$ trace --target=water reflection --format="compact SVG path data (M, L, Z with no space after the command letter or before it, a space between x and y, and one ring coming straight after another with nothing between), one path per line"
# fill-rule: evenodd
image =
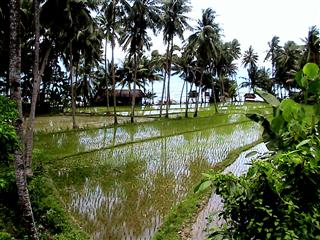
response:
M97 150L123 144L145 140L163 136L169 136L181 134L188 132L211 128L218 125L225 124L236 123L249 120L244 115L240 114L234 114L230 115L222 114L211 117L163 121L159 121L142 124L121 126L114 128L108 128L85 130L47 134L39 134L35 136L35 148L41 149L45 149L48 156L53 159L57 158L61 158L88 151Z
M201 173L217 162L222 161L230 151L255 141L260 137L261 129L257 124L249 123L243 123L221 128L209 128L205 130L164 137L158 139L120 146L71 157L63 160L56 161L53 165L51 173L59 190L64 203L74 217L90 235L94 239L150 239L161 223L164 216L174 204L181 200L190 189L201 177ZM148 138L152 132L161 136L165 136L172 132L186 128L174 120L168 129L163 127L156 128L147 125L128 130L124 127L97 130L93 135L91 131L77 133L79 141L84 143L75 150L80 152L98 139L113 145L122 141L118 136L131 141L141 138ZM68 137L62 134L63 138L58 140L64 142ZM206 127L205 122L201 127Z

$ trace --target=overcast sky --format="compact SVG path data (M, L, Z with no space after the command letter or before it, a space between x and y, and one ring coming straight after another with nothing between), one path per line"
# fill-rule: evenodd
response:
M191 0L193 8L191 15L194 18L199 18L201 15L201 10L210 7L214 9L218 15L217 19L224 31L225 40L228 41L234 38L238 39L241 44L242 53L251 45L259 54L260 59L262 61L268 48L268 43L275 35L280 37L281 45L289 39L301 44L301 38L306 38L309 27L313 25L320 26L320 0L232 0Z
M210 7L217 12L217 21L223 30L224 41L230 41L236 38L240 42L242 54L251 44L259 56L259 66L264 65L270 68L270 63L263 63L268 47L268 42L275 36L279 36L282 46L287 40L292 40L299 44L302 44L302 39L306 38L309 27L316 25L319 29L320 25L320 0L226 0L191 0L192 10L188 15L191 19L190 24L195 26L197 19L201 18L202 10ZM151 51L156 49L165 54L166 49L163 43L161 32L158 37L153 37L153 45ZM172 96L175 100L179 99L182 82L177 79L171 84L176 84L173 88ZM236 78L239 83L243 81L242 77L247 77L247 71L241 65L241 58L238 62L238 73ZM123 61L125 55L118 47L116 53L117 62ZM155 90L158 96L161 96L162 82L155 84ZM175 42L177 45L180 41L175 38ZM186 38L191 33L186 33Z
M217 21L223 30L224 40L229 41L235 38L240 41L242 53L252 45L255 50L259 55L261 65L268 49L268 43L275 35L280 37L281 44L289 40L293 40L297 43L302 43L301 39L306 38L309 27L315 25L320 28L320 0L230 0L191 0L192 10L188 15L194 21L190 21L190 25L196 26L196 20L200 18L202 13L202 9L211 8L216 11L217 17ZM153 38L153 45L152 50L156 49L164 53L166 48L163 45L161 32L160 35ZM124 54L119 50L115 53L118 60L124 58ZM175 42L179 43L178 38Z

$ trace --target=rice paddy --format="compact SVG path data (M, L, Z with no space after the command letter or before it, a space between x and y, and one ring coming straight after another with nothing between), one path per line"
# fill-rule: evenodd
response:
M213 116L185 119L171 119L114 127L41 134L36 135L36 141L35 148L39 151L43 151L48 157L50 165L50 174L54 181L65 207L80 226L94 239L151 239L171 207L177 204L193 187L201 179L201 173L223 161L231 151L257 141L261 136L262 129L258 124L248 121L243 114L231 112L235 109L226 109L226 113L221 113ZM265 111L269 114L269 110L262 106L260 110Z

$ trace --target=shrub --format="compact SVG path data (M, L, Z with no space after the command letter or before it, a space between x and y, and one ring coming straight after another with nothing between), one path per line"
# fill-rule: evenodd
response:
M320 141L319 132L320 74L318 66L314 64L308 64L296 75L296 82L304 89L305 104L310 93L314 95L316 100L314 106L307 106L299 104L289 99L279 102L269 94L259 91L258 94L274 107L274 118L270 121L261 116L255 114L249 115L251 119L262 123L270 140L279 151L277 155L265 160L258 160L253 163L247 174L237 177L230 174L226 175L216 173L204 174L205 178L197 189L204 189L213 185L217 194L223 198L224 208L220 215L225 221L224 226L211 232L210 238L215 239L320 239L320 233Z

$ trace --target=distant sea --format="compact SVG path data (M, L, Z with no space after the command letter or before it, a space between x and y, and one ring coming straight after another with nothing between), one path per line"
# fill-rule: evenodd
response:
M170 98L178 103L180 102L181 91L183 86L183 82L184 82L181 78L177 76L173 76L172 78L171 76L170 87ZM154 93L156 94L155 103L159 102L161 99L162 90L163 86L163 81L158 81L154 83ZM249 92L249 88L242 88L238 90L238 94L239 94L238 100L243 100L243 95L248 92ZM185 102L185 89L184 87L183 99L182 97L182 102ZM147 91L151 91L151 85L147 86ZM190 90L190 85L192 85L188 83L188 93ZM239 81L239 78L238 81L238 85L244 80ZM196 90L194 86L192 90Z

